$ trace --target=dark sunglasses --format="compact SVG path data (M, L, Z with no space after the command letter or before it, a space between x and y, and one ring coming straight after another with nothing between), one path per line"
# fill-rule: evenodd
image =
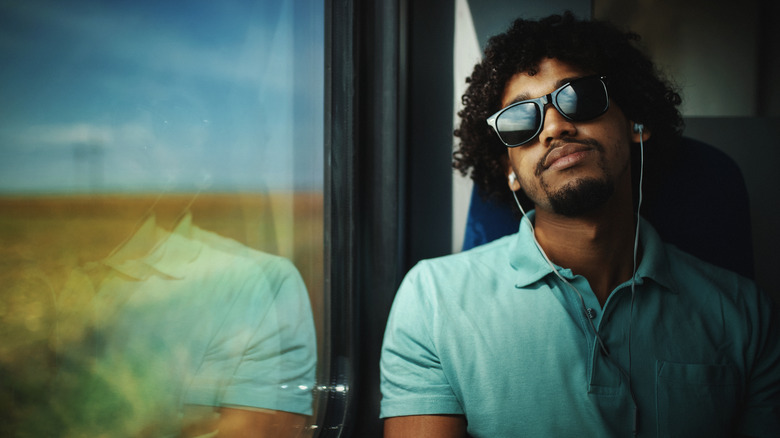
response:
M525 100L509 105L488 118L487 122L495 131L502 142L509 147L519 146L529 142L538 136L542 129L544 123L545 105L552 104L561 115L570 121L585 121L593 119L605 113L609 107L609 99L604 76L588 76L573 80L569 82L545 96L534 99Z

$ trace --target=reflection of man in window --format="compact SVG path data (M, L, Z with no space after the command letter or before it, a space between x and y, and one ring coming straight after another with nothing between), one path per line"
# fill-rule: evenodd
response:
M306 289L297 270L288 260L254 250L194 226L188 213L170 233L157 225L151 215L137 232L106 259L73 272L60 301L61 312L58 342L62 370L59 380L59 415L66 428L75 434L123 436L215 436L280 436L294 436L301 432L311 414L316 354L313 322Z

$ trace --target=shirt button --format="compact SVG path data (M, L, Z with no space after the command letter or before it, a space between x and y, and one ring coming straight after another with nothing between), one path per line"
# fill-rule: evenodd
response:
M596 311L592 308L587 308L586 311L587 317L590 319L594 319L596 316Z

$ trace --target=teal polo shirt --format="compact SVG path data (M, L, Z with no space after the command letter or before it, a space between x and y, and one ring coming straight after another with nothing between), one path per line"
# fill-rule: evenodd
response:
M531 226L523 220L518 233L462 253L421 262L407 274L394 301L385 334L381 360L382 417L434 414L464 414L472 437L554 437L581 436L594 437L631 436L636 426L639 436L720 437L740 433L751 436L780 436L780 343L777 313L772 301L749 280L699 260L663 242L647 222L641 221L640 238L643 257L637 270L633 310L630 280L614 289L602 309L586 279L558 266L558 272L582 293L584 305L575 291L556 276L533 242ZM609 354L600 350L593 327L597 330Z

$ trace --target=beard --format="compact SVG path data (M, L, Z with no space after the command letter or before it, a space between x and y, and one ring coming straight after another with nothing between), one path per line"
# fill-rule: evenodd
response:
M548 200L553 211L557 214L569 217L576 217L588 213L605 204L608 199L614 194L614 184L607 179L602 180L593 178L574 180L556 191L548 194Z

